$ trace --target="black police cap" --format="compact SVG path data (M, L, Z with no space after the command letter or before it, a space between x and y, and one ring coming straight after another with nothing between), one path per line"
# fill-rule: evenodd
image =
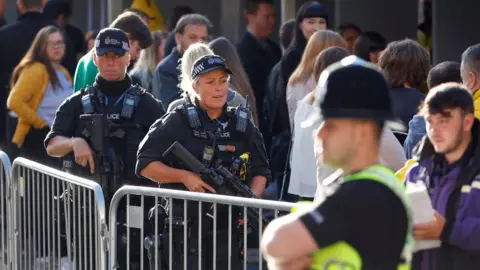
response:
M100 31L97 36L95 42L95 49L97 55L102 56L110 52L112 52L119 56L123 56L127 52L129 51L129 40L127 34L123 31L119 29L113 28L105 28Z
M221 57L217 55L206 55L196 60L192 68L192 72L191 73L192 79L194 79L200 75L205 74L214 70L220 69L224 70L224 71L229 74L233 74L232 73L228 68L224 59Z
M390 95L390 90L384 76L376 66L361 59L355 56L350 56L330 66L322 72L315 90L315 109L308 118L307 120L302 123L302 127L312 126L319 123L322 119L341 118L347 118L371 120L376 120L384 122L395 130L404 130L405 128L403 124L395 118L393 107Z

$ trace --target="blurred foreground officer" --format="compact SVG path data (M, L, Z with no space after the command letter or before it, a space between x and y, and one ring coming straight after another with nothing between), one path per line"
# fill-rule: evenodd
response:
M192 70L192 86L197 95L192 102L187 95L185 104L178 107L154 124L140 146L139 150L136 170L138 174L157 182L164 188L197 192L216 192L213 187L202 180L199 175L187 170L186 165L164 158L163 153L176 141L185 147L193 156L207 167L212 167L219 159L225 168L231 168L232 160L245 153L249 153L251 163L244 184L248 186L257 197L261 197L270 176L263 140L259 131L247 117L251 114L237 114L242 108L226 108L229 77L231 73L227 67L223 58L216 55L209 55L199 58L194 64ZM189 252L187 258L188 269L201 269L198 265L198 242L200 238L205 247L201 252L202 258L202 269L214 269L214 263L217 269L228 269L228 238L228 210L217 210L217 231L213 232L213 219L198 217L198 203L189 200L188 207ZM232 228L231 269L240 269L239 233ZM183 246L178 239L183 236L183 224L181 230L173 233L176 239L174 245L181 248L173 250L174 261L173 269L182 269ZM183 219L183 200L173 200L173 213L167 213L175 219ZM212 233L216 233L217 237L216 252L216 262L212 262L214 244ZM202 236L198 235L198 223L202 222ZM202 204L202 209L208 210L208 204ZM168 259L168 250L163 256Z
M387 84L382 74L371 65L354 56L350 56L326 69L320 77L316 92L317 107L314 113L304 126L319 124L321 118L325 119L319 128L316 136L318 148L316 150L325 164L341 169L324 180L323 184L330 188L336 188L325 201L301 212L288 215L273 221L264 232L262 247L270 269L391 269L409 269L411 253L410 248L413 241L410 208L406 194L391 170L379 164L379 146L383 125L394 118Z
M435 213L433 222L425 224L415 224L415 240L441 240L441 247L415 253L413 263L414 269L429 270L469 270L480 269L480 193L478 180L480 172L480 121L474 117L474 102L471 95L465 87L455 83L448 83L436 87L430 90L427 96L421 112L426 121L427 136L423 138L414 150L414 157L419 163L410 170L406 178L408 182L422 182L427 186Z
M113 194L122 186L126 184L145 186L152 186L151 181L137 178L134 171L135 167L136 153L140 142L154 122L163 115L163 108L159 102L144 89L136 85L132 85L131 80L126 71L130 61L128 35L120 29L106 28L99 33L95 42L95 48L94 61L99 71L93 86L85 88L66 99L58 110L52 128L45 140L46 152L51 156L63 158L63 169L73 174L93 179L101 185L106 198L107 209ZM121 203L118 215L120 219L125 217L125 210ZM131 262L139 259L131 255ZM139 253L140 248L131 248ZM128 269L123 264L119 269ZM138 205L137 201L129 204ZM133 241L132 245L140 245ZM127 256L119 255L123 259Z

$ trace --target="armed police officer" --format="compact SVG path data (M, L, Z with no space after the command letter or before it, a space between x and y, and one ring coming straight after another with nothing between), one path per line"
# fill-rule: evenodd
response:
M98 68L99 72L93 85L87 87L67 98L59 108L50 132L44 140L48 155L62 158L64 170L73 174L93 179L101 184L105 196L108 210L109 200L117 189L126 184L146 186L152 186L151 181L136 177L134 169L138 145L152 124L165 114L161 103L139 86L133 85L126 71L130 63L129 46L129 40L127 34L121 30L113 28L106 28L99 33L95 41L94 63Z
M261 197L270 176L263 139L259 131L249 119L250 112L245 107L227 108L227 92L231 72L226 65L224 59L216 55L209 55L199 58L194 64L192 70L192 84L195 94L193 98L186 97L186 102L156 122L151 128L139 147L136 170L137 174L159 183L162 188L200 192L222 193L220 188L216 190L215 181L208 183L197 174L200 170L189 167L188 162L178 162L177 158L164 155L169 149L178 144L193 156L201 166L219 168L219 163L225 168L232 168L239 156L249 155L248 176L242 184L250 187L253 197ZM228 211L218 209L217 216L224 216L216 219L217 228L216 235L216 263L212 259L214 246L212 232L214 221L203 213L199 216L198 203L188 201L187 208L188 225L188 254L181 255L179 260L185 255L189 269L198 269L198 241L201 240L205 247L201 252L202 258L201 269L214 269L212 265L216 264L217 269L228 269ZM238 242L238 233L232 229L231 248L231 269L238 269L240 265ZM184 201L178 202L173 199L171 217L183 217ZM183 269L182 261L174 260L174 269ZM173 250L174 257L184 252L182 244L180 250ZM202 236L198 235L198 226L201 222ZM176 243L179 235L183 237L183 233L174 233ZM202 210L208 210L207 204L202 204Z

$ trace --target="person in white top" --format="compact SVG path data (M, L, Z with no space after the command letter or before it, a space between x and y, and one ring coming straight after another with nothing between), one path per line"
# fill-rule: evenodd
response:
M298 195L300 199L309 200L322 201L326 196L323 181L336 171L317 161L320 160L315 156L313 134L317 127L302 128L300 125L294 125L294 137L290 160L291 168L290 182L288 192L292 194ZM390 128L385 127L382 134L380 149L380 158L382 163L396 171L402 167L406 161L406 157L402 146L395 136ZM317 81L321 73L325 68L349 55L348 51L343 48L333 47L322 51L316 60L315 65L314 77ZM313 109L312 105L314 101L313 91L310 93L299 102L295 114L294 123L301 123Z
M301 200L313 200L317 189L317 181L314 179L324 179L335 171L324 166L319 166L317 171L316 159L314 153L314 144L313 135L316 127L311 127L303 128L298 124L293 125L293 126L293 136L294 138L292 147L290 160L291 170L290 182L288 192L295 195L299 196ZM313 110L313 96L312 94L321 72L330 65L350 55L346 49L341 47L331 47L322 51L315 60L311 81L314 85L310 89L309 93L303 98L299 100L295 111L293 123L299 123L305 120Z
M309 39L303 54L301 61L298 66L292 74L289 79L286 92L286 101L288 106L290 126L293 132L293 121L298 102L302 99L315 88L317 80L315 80L313 75L315 60L320 53L327 48L336 46L346 48L346 42L340 35L335 32L328 30L319 30Z

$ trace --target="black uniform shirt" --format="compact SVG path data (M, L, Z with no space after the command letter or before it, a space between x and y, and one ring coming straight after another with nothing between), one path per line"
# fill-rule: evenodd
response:
M121 124L129 122L139 125L139 129L127 129L126 131L130 140L126 142L120 139L112 138L112 142L117 157L124 157L125 174L128 179L132 177L136 178L134 174L135 156L139 143L148 130L151 125L164 114L163 108L160 102L148 93L141 95L140 100L135 109L132 119L128 120L119 117L123 103L120 99L124 91L128 89L131 85L131 80L127 75L124 80L116 82L106 81L98 75L94 87L100 90L106 96L100 112L94 113L106 113L109 120L117 124ZM51 138L58 136L71 137L81 137L89 141L85 136L84 132L85 126L79 118L83 113L82 99L84 91L83 90L74 94L65 100L60 106L56 113L55 119L50 132L45 139L45 146L47 146ZM88 175L88 169L84 167L82 176ZM133 178L132 184L137 184ZM142 181L150 184L150 181Z
M341 184L337 190L322 203L311 213L307 213L301 216L301 220L315 240L320 249L340 241L344 241L357 250L363 261L363 269L369 270L376 269L397 269L406 238L407 228L407 215L403 203L388 187L372 180L356 180Z
M223 165L228 168L233 158L237 157L246 152L250 153L251 166L250 171L250 176L265 176L269 181L270 177L270 172L266 153L261 134L251 121L248 121L248 126L245 133L236 131L236 118L233 112L228 111L225 105L223 115L216 120L210 119L204 110L197 106L197 111L203 125L202 130L213 131L219 128L223 128L222 132L223 136L216 138L215 158L219 158L223 161ZM176 140L181 144L201 162L205 145L212 145L212 140L198 137L194 135L194 131L190 128L187 116L184 113L184 106L179 106L171 112L167 114L153 124L148 133L141 143L137 156L137 163L136 170L137 176L150 163L156 161L161 161L167 164L171 163L163 159L162 155ZM170 184L172 188L185 190L187 188L182 184Z

